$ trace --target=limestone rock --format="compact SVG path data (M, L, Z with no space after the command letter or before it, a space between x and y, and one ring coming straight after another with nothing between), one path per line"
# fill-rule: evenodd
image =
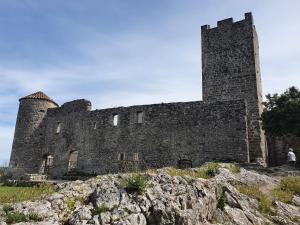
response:
M266 216L258 211L259 201L241 193L235 188L235 184L253 185L257 183L264 185L274 185L279 180L245 169L241 169L241 173L234 174L225 166L218 169L216 176L210 179L206 179L184 176L170 176L166 169L161 169L155 174L149 174L149 184L144 193L128 193L121 182L129 176L129 174L111 175L105 175L87 180L61 183L57 185L58 191L44 200L30 201L12 204L13 210L29 215L31 213L37 214L43 221L35 222L19 223L19 225L37 225L64 224L77 225L81 224L92 225L168 225L172 224L183 225L214 225L218 224L235 225L251 225L300 224L299 197L294 195L293 205L275 201L276 215ZM5 225L4 218L0 216L0 225ZM3 209L0 205L0 215L4 215ZM218 204L222 199L223 207Z
M293 195L292 203L297 206L300 207L300 197L296 195L294 197Z

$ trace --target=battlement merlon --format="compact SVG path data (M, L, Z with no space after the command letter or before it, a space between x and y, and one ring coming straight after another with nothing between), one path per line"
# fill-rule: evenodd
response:
M211 28L210 25L205 25L201 26L201 30L202 34L209 30L213 29L217 29L219 28L221 29L225 27L229 27L235 24L236 23L242 23L242 22L246 23L250 25L253 25L253 17L251 12L249 12L244 14L244 20L239 21L235 22L234 23L233 18L228 18L217 22L217 27L215 27Z

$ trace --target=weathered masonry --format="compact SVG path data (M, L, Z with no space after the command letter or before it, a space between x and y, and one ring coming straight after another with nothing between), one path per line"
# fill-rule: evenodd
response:
M266 154L265 141L259 118L262 109L261 98L261 86L258 55L258 43L251 13L246 13L243 21L234 22L230 19L219 21L217 27L202 26L203 101L185 102L134 106L95 110L91 110L91 103L86 100L76 100L59 106L50 98L42 92L35 93L20 99L20 103L11 157L10 166L23 173L42 173L54 178L60 178L65 174L72 171L91 174L100 174L148 168L157 168L167 166L177 166L182 168L198 166L205 162L215 160L244 162L255 161L266 162Z
M232 17L218 22L218 27L210 29L208 25L202 26L202 71L203 93L203 101L207 102L222 101L227 100L242 99L246 100L248 115L248 135L250 155L251 162L258 158L266 159L265 142L265 138L261 123L259 119L263 110L261 81L259 59L259 48L257 35L251 13L246 13L244 20L233 23Z

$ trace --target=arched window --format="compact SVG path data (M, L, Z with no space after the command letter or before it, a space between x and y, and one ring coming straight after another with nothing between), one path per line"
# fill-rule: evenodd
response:
M68 170L71 171L76 169L77 168L78 158L78 151L73 151L70 153L68 165Z

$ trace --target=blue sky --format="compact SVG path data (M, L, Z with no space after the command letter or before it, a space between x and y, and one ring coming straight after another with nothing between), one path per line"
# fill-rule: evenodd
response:
M47 1L33 0L0 0L0 165L8 162L10 153L18 107L18 99L23 96L41 90L61 104L74 99L83 98L91 100L94 108L101 108L165 102L201 100L201 44L200 27L205 24L216 26L217 21L231 17L236 21L243 19L245 12L252 11L259 38L263 89L264 93L282 92L289 86L300 86L300 17L300 0L273 0L247 1L225 0L113 0L109 1L99 0L74 0L70 1L56 0Z

